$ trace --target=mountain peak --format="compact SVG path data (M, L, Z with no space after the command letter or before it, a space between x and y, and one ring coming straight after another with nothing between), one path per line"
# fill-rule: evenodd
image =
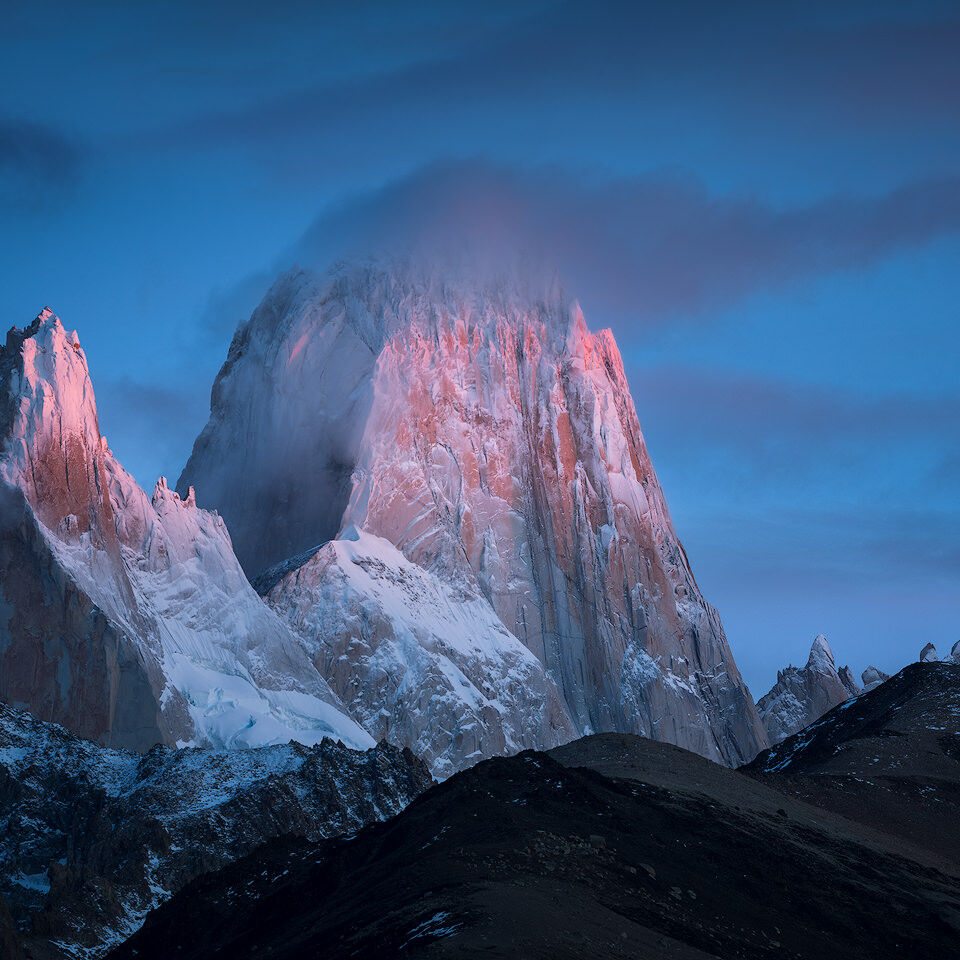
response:
M332 734L356 746L372 746L371 738L350 719L289 630L253 591L232 551L229 535L220 516L197 509L190 493L183 502L160 477L152 501L113 456L99 430L94 394L85 357L74 332L67 333L53 312L45 309L26 329L10 331L0 362L0 437L0 491L11 508L0 531L0 603L10 614L0 621L0 695L91 739L143 749L156 742L258 744L297 737L310 743Z
M871 664L861 673L861 678L863 685L863 693L873 689L890 678L890 676Z
M818 634L813 640L807 663L807 669L824 669L830 672L836 672L835 659L834 654L826 638L823 634Z
M622 730L675 741L714 758L734 762L753 753L765 739L751 699L737 672L716 612L703 600L677 536L647 451L614 338L611 332L591 333L579 304L565 293L556 276L520 269L511 274L428 267L417 261L376 259L337 263L324 276L297 270L282 277L236 335L212 394L211 415L177 484L182 495L192 483L203 506L216 506L229 525L238 555L251 576L272 567L271 593L297 630L308 621L295 597L299 566L288 562L351 527L390 543L407 561L485 600L508 633L530 651L555 684L577 731ZM346 697L353 675L344 662L336 671Z
M834 654L825 636L819 633L813 640L805 668L790 667L778 672L777 681L768 693L757 702L758 710L772 743L776 743L812 722L836 704L860 693L860 689L848 665L837 670Z

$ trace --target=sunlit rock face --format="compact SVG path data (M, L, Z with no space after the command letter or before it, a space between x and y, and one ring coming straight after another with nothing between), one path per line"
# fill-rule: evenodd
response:
M348 717L287 626L258 598L235 557L225 525L218 515L197 508L192 492L182 499L161 478L150 498L116 460L100 431L87 362L75 333L69 333L47 309L27 329L10 331L0 359L0 698L83 736L116 746L145 750L154 744L256 745L298 738L312 743L332 734L359 748L372 745L370 738Z
M404 557L446 584L462 584L487 602L505 631L532 653L559 696L576 734L613 729L671 741L723 762L744 762L767 742L754 705L736 669L717 614L702 598L673 527L643 440L616 344L609 330L591 334L579 309L559 288L532 290L521 284L482 284L442 278L408 267L366 265L341 267L322 278L296 271L281 278L251 320L238 331L214 390L212 415L179 482L181 491L195 483L201 503L220 509L251 572L354 527L394 545ZM350 684L364 686L369 660L345 643L342 679L329 678L342 697ZM303 612L289 599L294 587L271 578L285 598L276 608L302 630ZM538 734L546 747L561 736L562 725ZM282 576L295 578L296 562Z
M814 639L806 665L802 668L789 666L778 672L777 682L766 695L758 701L757 706L771 743L775 744L817 720L829 710L853 696L857 696L861 691L849 667L837 668L833 652L826 638L821 634ZM861 677L871 689L888 677L873 668L868 668Z

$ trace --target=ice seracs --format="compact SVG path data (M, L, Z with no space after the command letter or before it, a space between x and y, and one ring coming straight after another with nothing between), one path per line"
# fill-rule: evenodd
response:
M11 330L0 356L0 592L4 614L0 621L0 697L76 733L113 746L145 750L155 743L252 746L296 739L314 743L328 735L356 747L373 746L371 737L349 718L292 633L251 588L234 554L226 527L219 515L198 509L191 493L182 500L161 477L151 499L119 464L101 434L86 359L75 332L67 332L48 308L28 328Z
M633 732L678 743L716 760L739 764L766 744L766 735L733 660L716 611L703 600L675 531L644 443L616 344L610 332L590 333L579 307L557 287L451 278L412 263L364 262L337 266L324 276L296 270L281 277L248 322L239 327L213 390L211 416L177 485L182 494L193 484L199 502L222 512L250 575L352 528L393 545L406 561L468 599L472 618L487 621L497 654L527 665L548 715L529 728L530 745L548 747L567 734L566 716L577 734L603 730ZM297 561L288 561L268 597L273 607L302 635L316 662L333 661L318 623L359 621L356 629L336 641L337 690L374 691L382 665L360 632L358 579L345 594L297 573ZM421 699L385 709L382 730L399 743L432 726L435 706L475 717L476 681L471 677L434 701ZM495 752L506 731L527 727L519 700L488 699L493 715L462 743L468 754ZM426 662L442 667L425 638L435 634L427 625L404 644L389 640L394 678L414 682ZM353 564L342 536L313 566ZM513 669L505 663L491 674L505 679ZM522 661L511 638L533 656ZM549 685L559 691L559 711Z
M757 706L771 743L776 743L810 724L836 705L861 692L849 668L836 669L833 651L822 633L815 638L805 667L799 668L791 665L778 672L777 681L768 693L758 701Z

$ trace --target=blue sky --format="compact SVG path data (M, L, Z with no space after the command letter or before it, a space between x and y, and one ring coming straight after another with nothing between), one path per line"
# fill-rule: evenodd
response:
M161 472L176 477L205 418L210 387L234 329L280 269L389 232L395 238L495 198L516 241L556 261L593 327L612 325L622 350L647 440L701 588L720 610L740 667L758 697L784 663L803 661L814 633L826 633L842 662L896 669L932 640L943 653L957 640L960 556L960 14L955 3L656 4L523 2L445 3L43 2L3 4L0 21L0 303L8 326L25 324L47 303L81 335L94 375L103 429L120 458L146 486Z

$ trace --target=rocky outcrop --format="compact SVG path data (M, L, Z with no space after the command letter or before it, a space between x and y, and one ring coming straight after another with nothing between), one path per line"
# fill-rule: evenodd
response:
M294 744L231 751L156 747L145 756L105 749L0 703L0 946L7 940L35 960L100 956L139 927L145 914L198 875L220 868L274 836L295 836L316 839L353 832L365 824L394 815L433 782L425 766L409 752L383 744L361 753L327 739L311 747ZM3 900L13 916L4 928Z
M863 692L867 692L875 688L890 678L890 676L877 668L871 665L864 670L861 675L863 686Z
M102 743L143 751L156 744L258 745L297 738L312 743L332 735L360 748L375 742L349 718L292 633L251 588L234 554L226 528L219 515L198 509L190 490L181 499L161 478L150 498L116 460L101 433L86 359L75 333L67 332L50 310L44 310L28 328L10 330L0 361L0 698L29 709L37 716Z
M960 641L957 641L953 646L951 650L950 659L955 663L960 664Z
M849 667L836 668L833 652L824 636L819 634L813 642L807 664L802 668L790 666L778 672L777 681L768 693L758 701L757 707L771 743L775 744L810 724L838 704L861 692Z
M248 322L239 328L213 391L211 416L177 485L183 494L193 483L202 502L223 512L248 571L255 572L351 527L382 538L420 567L471 597L483 596L503 628L531 652L556 688L576 733L615 729L671 741L723 762L740 763L767 743L750 694L738 674L716 611L703 600L675 531L646 449L612 333L590 333L579 309L558 289L531 291L519 283L500 286L441 278L409 265L364 265L335 268L326 278L295 271L280 279ZM369 685L363 644L347 646L338 691ZM308 621L293 595L296 562L287 564L277 609L299 626ZM564 724L539 722L532 732L541 747L553 745ZM489 725L482 738L492 752L499 737ZM313 645L317 632L308 624L304 641ZM387 735L402 737L393 722Z
M921 650L919 658L919 662L935 662L940 660L935 646L931 643L927 643Z
M565 742L576 735L558 690L531 652L503 626L481 593L468 581L451 584L406 559L389 541L353 529L326 545L279 580L267 594L270 604L300 633L317 668L342 698L349 712L377 739L387 737L409 746L430 765L435 775L442 778L489 755L514 753L540 742Z

